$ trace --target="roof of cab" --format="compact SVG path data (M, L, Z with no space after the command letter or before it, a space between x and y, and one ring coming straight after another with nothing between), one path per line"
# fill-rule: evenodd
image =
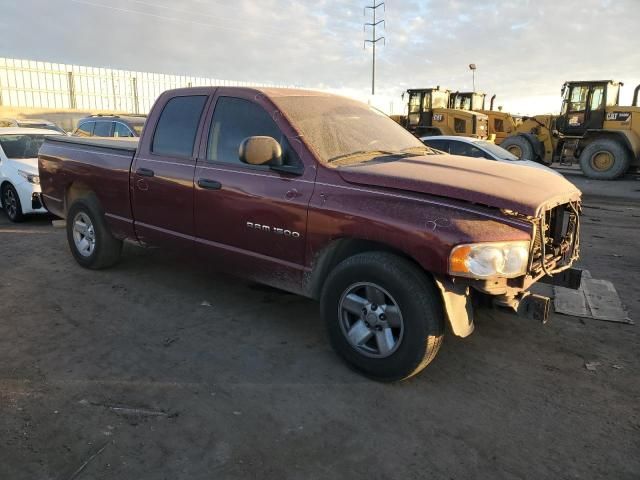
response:
M208 90L213 91L217 89L224 91L241 91L261 93L269 97L291 97L295 96L338 97L343 97L343 96L326 92L312 90L292 88L268 87L252 87L230 86L205 86L203 87L187 87L168 90L164 92L165 94L178 93L187 93L193 91L197 91Z

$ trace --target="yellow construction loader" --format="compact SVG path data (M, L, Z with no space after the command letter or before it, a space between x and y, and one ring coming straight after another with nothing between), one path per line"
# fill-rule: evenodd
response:
M640 107L638 103L639 85L635 88L632 106L619 106L619 94L622 83L609 80L598 81L568 81L562 86L561 94L563 99L560 115L540 115L523 118L523 122L508 136L501 142L501 146L520 158L531 159L548 165L555 162L565 165L578 164L585 175L593 179L610 180L622 176L631 168L637 169L640 165Z
M485 114L477 112L456 110L449 107L451 90L442 89L438 88L413 89L407 90L408 100L408 113L406 117L392 117L415 135L419 137L435 135L447 135L468 136L486 140L488 133L488 118Z
M454 109L479 112L488 116L488 137L499 145L505 138L513 133L521 122L521 117L515 116L501 110L502 109L494 110L495 95L491 96L489 109L485 109L485 104L486 94L478 92L456 92L451 94L450 99L450 108Z

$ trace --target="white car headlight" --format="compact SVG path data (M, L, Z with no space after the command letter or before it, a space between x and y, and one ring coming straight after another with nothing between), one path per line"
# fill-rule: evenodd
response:
M39 176L22 170L18 170L18 174L24 178L30 183L35 184L39 184L40 182Z
M458 245L452 249L449 259L449 274L456 276L462 276L476 278L484 278L497 276L508 278L518 277L525 274L527 269L530 244L530 241L514 241L512 242L496 242Z

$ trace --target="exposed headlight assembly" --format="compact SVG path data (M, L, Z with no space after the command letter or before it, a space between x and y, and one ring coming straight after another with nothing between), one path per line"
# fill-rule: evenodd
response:
M452 249L449 259L449 273L454 276L462 276L476 278L500 277L509 278L517 277L525 274L527 270L530 241L513 241L511 242L499 242L468 244L458 245Z
M39 176L22 170L18 170L18 174L24 178L30 183L35 184L39 184L40 182Z

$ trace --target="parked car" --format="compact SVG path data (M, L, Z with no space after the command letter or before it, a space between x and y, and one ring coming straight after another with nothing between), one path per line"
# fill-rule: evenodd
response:
M67 132L59 126L53 122L47 120L41 119L24 119L2 118L0 121L0 128L12 127L23 128L31 128L51 130L59 133L66 134Z
M91 137L139 137L142 132L146 118L144 115L106 115L98 114L83 118L79 121L78 126L73 133L74 136Z
M550 299L528 293L529 286L541 279L574 286L580 272L569 268L579 256L580 191L563 178L541 170L526 169L507 164L437 154L388 117L360 102L324 93L295 90L228 87L200 87L163 92L155 103L140 141L49 136L39 153L44 203L51 212L65 218L70 249L78 264L91 269L107 268L119 260L123 239L151 246L168 246L223 271L319 300L332 345L345 360L374 379L393 381L415 375L434 359L440 347L447 322L453 334L464 337L473 332L472 296L484 297L528 317L546 321Z
M52 136L63 136L59 133L51 130L27 128L0 128L0 203L10 221L15 222L21 221L25 214L36 213L46 213L41 201L38 171L38 151L45 138Z
M521 160L510 152L491 142L471 137L451 136L424 136L419 139L426 145L432 148L454 155L487 159L502 162L508 162L515 165L519 165L542 169L560 176L561 174L542 164L529 160Z

